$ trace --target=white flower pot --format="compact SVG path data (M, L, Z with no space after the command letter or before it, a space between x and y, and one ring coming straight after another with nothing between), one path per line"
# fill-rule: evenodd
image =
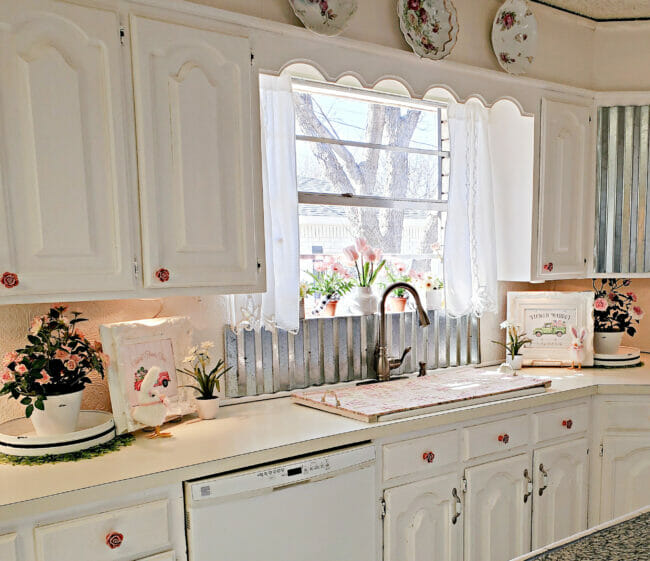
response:
M596 354L609 354L611 355L616 354L621 344L623 332L606 332L596 331L594 334L594 350Z
M509 353L507 353L506 358L506 363L515 371L521 370L523 365L523 355L515 355L514 357Z
M436 290L428 290L426 293L426 304L427 310L436 310L441 309L442 305L443 291L441 288Z
M196 399L197 411L200 418L206 420L214 419L217 416L220 404L220 401L218 397L215 397L211 399L202 399L198 398Z
M44 405L44 410L40 410L35 408L30 418L38 436L47 436L63 434L74 432L77 427L77 423L81 405L83 390L68 394L47 396L43 403Z
M351 292L349 299L350 304L349 307L350 313L357 315L371 315L377 312L378 306L378 300L372 290L372 287L354 287Z

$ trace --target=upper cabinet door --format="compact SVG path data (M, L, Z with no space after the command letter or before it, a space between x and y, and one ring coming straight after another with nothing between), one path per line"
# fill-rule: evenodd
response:
M542 111L539 207L539 249L537 259L537 277L542 279L583 277L587 274L590 254L593 250L593 227L595 186L593 174L593 158L595 149L590 126L591 106L542 99Z
M60 2L50 5L34 0L0 3L0 219L0 274L7 272L0 287L0 298L7 300L37 299L37 295L126 290L134 287L132 242L130 228L123 118L124 112L119 20L116 13Z
M259 128L259 111L251 112L251 101L259 95L253 92L256 82L252 80L251 52L248 39L134 16L131 20L131 29L142 222L144 280L146 287L214 287L223 292L259 291L264 285L262 269L263 249L263 222L261 212L261 186L255 164L261 157L253 158L253 128Z

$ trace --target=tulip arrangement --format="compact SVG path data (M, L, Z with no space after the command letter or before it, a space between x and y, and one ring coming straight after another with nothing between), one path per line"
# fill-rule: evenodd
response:
M370 247L364 238L359 238L355 240L355 244L347 247L343 250L346 257L355 267L357 275L356 285L360 287L371 287L375 282L379 274L386 264L386 260L382 260L382 253L381 249L375 249Z
M594 311L594 326L596 331L603 332L625 332L630 336L635 336L636 330L634 324L638 324L644 315L643 309L636 304L637 300L636 294L629 290L624 293L622 289L629 287L631 280L603 279L594 279L593 286L595 294Z

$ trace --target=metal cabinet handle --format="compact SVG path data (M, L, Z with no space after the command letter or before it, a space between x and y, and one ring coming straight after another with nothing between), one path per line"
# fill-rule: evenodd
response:
M543 464L539 464L539 471L541 472L542 476L542 481L543 485L539 488L539 496L543 496L544 490L546 490L548 486L548 473L545 468Z
M455 500L454 514L452 517L452 524L456 524L459 518L462 513L462 504L456 488L453 488L452 492L452 496Z
M525 504L526 502L527 504L528 499L532 494L533 489L533 485L531 477L530 477L528 469L524 469L523 475L526 481L526 491L523 498Z

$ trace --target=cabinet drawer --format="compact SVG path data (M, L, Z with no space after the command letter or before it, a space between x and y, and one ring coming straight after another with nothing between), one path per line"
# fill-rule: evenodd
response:
M464 460L504 451L528 444L529 432L528 419L526 415L515 417L489 423L464 428Z
M9 534L0 536L0 560L5 561L17 561L16 542L16 533Z
M434 471L438 468L458 461L458 431L450 431L444 433L417 438L405 441L388 444L383 446L383 468L384 480L392 479L409 474L426 473Z
M583 434L587 429L589 418L589 407L585 404L580 404L538 413L533 415L533 423L535 431L535 441L540 442L564 436L570 436L574 434Z
M145 504L111 511L91 516L35 528L36 554L38 561L60 561L66 559L91 559L95 561L114 561L124 559L132 559L171 546L168 500L161 500Z
M603 407L604 430L650 430L650 409L646 400L642 402L629 401L615 402L604 402Z

